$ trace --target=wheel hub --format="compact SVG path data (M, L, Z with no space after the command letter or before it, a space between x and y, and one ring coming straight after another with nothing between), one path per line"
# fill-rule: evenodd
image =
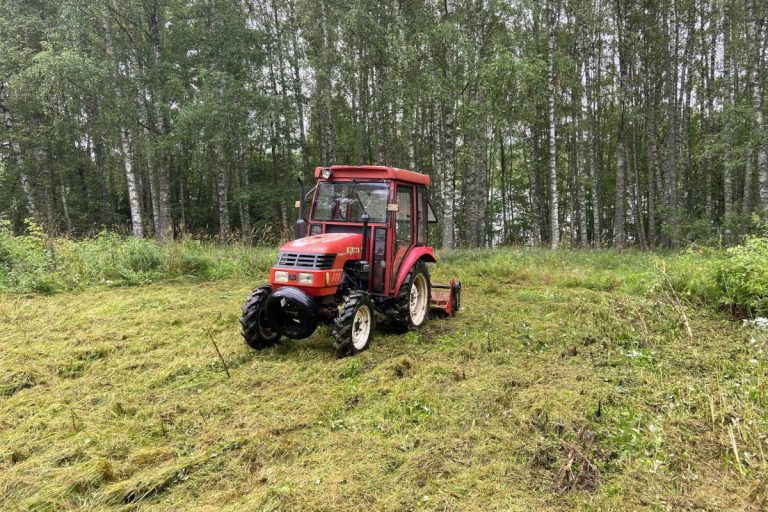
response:
M352 326L352 342L356 349L362 349L365 345L371 332L371 312L367 305L363 305L356 311Z
M429 296L428 295L426 278L420 274L416 276L411 286L409 305L411 320L415 325L420 325L423 321L427 313Z

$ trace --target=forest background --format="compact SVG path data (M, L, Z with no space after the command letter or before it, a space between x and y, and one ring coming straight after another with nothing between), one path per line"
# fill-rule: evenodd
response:
M531 1L207 0L195 1L161 0L5 0L0 8L0 214L17 234L31 218L49 234L82 237L109 230L162 241L185 234L271 243L288 236L296 216L297 176L310 181L314 166L338 164L384 164L427 172L432 179L431 201L442 221L432 241L444 248L514 244L585 247L678 247L696 243L728 245L757 230L768 206L768 161L764 119L767 4L756 0Z

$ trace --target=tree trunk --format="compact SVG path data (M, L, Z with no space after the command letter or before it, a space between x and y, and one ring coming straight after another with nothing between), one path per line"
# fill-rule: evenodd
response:
M486 238L486 213L488 198L488 184L490 181L488 175L489 169L486 142L485 130L481 130L476 140L475 154L477 178L475 194L476 198L474 221L472 242L472 247L481 247L485 246Z
M588 248L586 193L584 171L584 140L583 136L584 122L582 111L582 96L581 92L582 76L585 64L581 56L582 45L577 43L574 47L574 55L576 59L571 96L571 104L573 132L572 142L574 146L572 151L574 160L575 202L575 207L578 224L578 237L580 248ZM577 16L575 22L577 26L583 26L583 21ZM582 28L578 35L584 39L586 31ZM572 239L575 240L576 233L572 233Z
M64 215L65 223L67 229L67 233L72 233L73 226L72 225L67 197L70 188L66 186L63 176L60 176L60 185L59 189L62 206L62 211Z
M454 248L455 244L454 211L455 189L455 160L454 156L455 146L452 105L447 105L444 119L445 125L444 133L445 157L444 161L445 171L445 176L442 201L443 203L443 219L442 248L446 250L450 250Z
M616 23L618 35L618 55L619 77L618 89L620 114L617 138L617 161L615 187L615 203L613 229L614 227L613 244L619 250L623 250L625 241L625 223L626 219L625 202L625 182L627 158L626 135L627 71L627 52L624 46L626 43L623 37L624 27L624 20L626 5L622 6L622 0L616 0Z
M656 141L656 105L655 100L649 100L646 124L647 129L646 142L648 149L647 157L648 177L648 226L647 231L648 245L653 249L656 244L656 201L659 190L656 186L656 178L658 174L658 157Z
M482 247L485 241L485 213L487 201L487 156L484 105L485 94L481 86L477 89L470 92L471 103L476 117L467 130L466 144L471 153L471 158L466 159L463 176L465 185L464 206L465 219L463 232L463 241L473 248Z
M732 140L733 126L731 119L734 113L732 111L734 105L735 77L734 59L732 41L731 12L727 7L724 13L723 27L724 37L723 80L726 88L725 97L724 115L726 120L724 134L726 141L723 166L724 222L726 238L730 239L731 232L730 227L730 219L733 209L733 165L730 145Z
M302 89L302 85L298 60L298 42L297 38L298 32L298 26L291 31L292 35L291 44L292 42L292 50L289 57L292 73L292 86L298 111L299 139L301 149L303 170L305 174L310 172L310 166L309 149L306 137L304 121L305 123L304 106L305 102ZM293 6L292 2L288 2L290 19L293 20Z
M549 218L550 222L550 248L554 250L558 249L560 240L558 182L557 166L556 129L555 105L556 101L555 92L554 54L555 50L555 27L557 15L549 4L548 7L549 22L548 41L548 75L547 79L548 89L548 151L550 198Z
M747 148L745 158L745 165L743 189L742 214L748 215L752 208L752 186L753 164L753 153L752 148Z
M599 150L600 141L598 140L597 123L593 106L593 86L591 78L590 65L590 60L585 61L585 97L586 118L590 125L588 138L586 142L588 145L587 152L588 158L589 176L591 184L592 217L593 223L593 245L596 249L601 247L601 234L602 230L601 223L600 180L600 175L597 166L597 153Z
M506 157L504 139L499 131L498 139L500 154L500 181L501 195L502 217L502 225L501 244L503 245L507 243L509 238L508 227L508 196L506 170Z
M641 249L647 249L647 245L642 208L642 194L640 174L641 174L639 159L640 146L637 122L633 120L632 125L633 142L632 153L633 157L631 166L633 217L637 241ZM639 101L633 100L633 111L637 111Z
M17 165L19 169L20 182L26 203L27 210L31 217L40 223L40 214L36 207L34 193L30 179L24 168L24 163L19 143L14 141L12 145Z
M159 188L152 146L152 138L149 131L149 113L148 96L147 92L139 89L138 98L138 107L140 119L140 123L143 131L143 144L139 146L140 150L144 155L150 198L150 203L152 211L152 218L155 238L159 241L163 240L163 232L159 201Z
M678 140L680 168L681 211L685 208L685 213L690 213L692 206L692 193L689 185L691 168L690 148L691 103L693 64L692 66L693 46L695 35L695 23L696 17L695 2L691 2L687 14L688 18L686 24L686 41L682 64L682 71L680 81L680 88L677 103L680 108L680 122L682 126L678 128Z
M55 190L55 184L52 170L50 164L47 160L47 155L50 151L45 151L41 148L35 152L34 162L39 169L42 186L42 208L45 213L45 226L47 232L55 234Z
M27 210L31 217L35 219L39 222L40 216L35 204L34 195L29 177L25 171L20 167L23 166L23 161L17 160L19 162L20 170L20 180L23 193L26 200L26 204Z
M230 226L228 196L228 175L226 166L220 160L217 150L213 150L214 157L213 162L217 169L217 178L216 182L217 186L218 213L219 223L219 239L223 242L227 241L230 235Z
M669 126L668 131L666 154L665 185L665 201L667 208L667 216L670 227L670 235L669 246L677 247L677 141L678 137L677 130L677 85L678 81L677 40L678 31L677 14L668 5L664 15L665 43L665 58L667 65L667 75L665 81L667 103L667 114ZM669 19L669 15L674 15L674 37L671 32Z
M250 187L248 172L248 167L244 148L241 145L238 152L238 162L240 194L239 208L241 225L241 229L243 236L248 237L252 234L252 228L250 212L250 202L248 198Z
M432 145L433 151L432 172L431 201L436 213L442 217L443 211L442 193L444 180L443 179L444 170L442 156L444 152L444 145L441 139L441 115L440 117L441 106L440 102L435 96L432 103Z
M585 160L584 153L584 146L585 142L582 136L581 126L577 132L577 137L576 141L577 147L577 175L578 187L577 191L578 195L579 227L579 233L580 247L584 249L589 247L587 206L585 181L584 164Z
M530 148L530 155L525 163L525 167L528 171L529 190L528 195L528 201L531 219L531 245L538 247L543 245L543 226L545 222L542 214L540 189L542 188L538 158L539 152L539 135L533 125L531 128L531 139Z
M756 136L754 141L757 158L757 172L758 176L760 205L764 215L768 215L768 150L766 143L763 109L765 100L762 72L765 67L765 27L759 23L758 0L750 0L750 21L752 37L754 48L752 54L752 105L755 118L755 128L753 132Z
M129 130L125 128L121 130L121 145L128 191L132 226L132 235L136 238L143 238L144 234L143 229L143 223L140 197L141 193L134 167L134 155L133 151L132 138Z
M702 130L707 144L713 143L715 129L714 112L714 90L718 31L714 20L710 22L711 27L709 48L708 49L708 56L705 61L706 71L706 96L707 108L705 129ZM707 231L711 230L714 215L713 192L713 178L715 159L708 154L705 159L705 213L707 225Z
M99 206L98 204L99 218L99 222L103 228L109 223L109 207L107 197L105 158L105 149L104 140L99 121L100 115L100 109L98 103L95 98L92 98L88 105L88 122L90 137L93 142L93 156L96 169L96 175L98 190Z
M161 32L164 26L162 18L164 10L160 8L158 0L151 0L149 4L148 28L151 45L149 49L149 62L154 72L148 79L144 74L146 69L136 66L142 75L140 82L143 89L141 93L145 119L144 131L147 142L147 152L148 168L152 196L153 216L155 223L155 238L160 242L165 242L172 237L169 196L168 172L167 163L162 150L155 143L155 139L162 136L165 132L162 120L162 115L157 106L163 92L157 73L163 50L161 43ZM155 133L150 132L150 124L154 127Z
M617 163L615 192L614 225L614 231L613 242L615 247L620 250L623 249L625 240L625 184L624 184L626 169L626 141L624 112L622 107L622 114L619 122L617 148Z

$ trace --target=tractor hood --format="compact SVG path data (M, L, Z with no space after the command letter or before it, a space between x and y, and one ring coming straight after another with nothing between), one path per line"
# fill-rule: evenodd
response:
M286 243L280 248L280 252L302 253L315 254L325 254L356 255L357 257L348 259L359 259L362 245L362 234L356 233L327 233L318 235L309 236Z

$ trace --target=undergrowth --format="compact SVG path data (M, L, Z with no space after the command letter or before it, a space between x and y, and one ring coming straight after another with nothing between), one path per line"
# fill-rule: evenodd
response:
M727 309L741 316L768 315L768 238L748 238L744 244L723 250L694 246L678 252L604 251L549 251L542 249L517 248L458 250L442 254L442 261L449 265L456 263L472 276L491 278L488 291L510 284L522 284L536 280L561 286L640 294L673 292L678 300L694 304ZM45 294L86 289L95 286L127 286L180 278L214 280L232 277L255 277L267 271L274 261L275 249L236 244L225 246L188 238L161 245L151 240L126 238L104 232L95 237L76 241L64 238L50 238L34 223L28 222L26 235L16 236L0 220L0 292L20 294L38 293ZM551 272L552 266L561 266L563 271L556 274Z
M117 286L136 285L177 278L194 278L204 280L213 280L231 277L254 277L266 271L274 262L275 250L234 244L227 246L191 239L187 239L162 245L147 239L122 238L115 234L104 232L95 237L76 241L64 238L49 238L33 223L28 224L28 234L21 236L12 235L7 225L0 223L0 292L49 294L57 292L81 290L95 286Z

